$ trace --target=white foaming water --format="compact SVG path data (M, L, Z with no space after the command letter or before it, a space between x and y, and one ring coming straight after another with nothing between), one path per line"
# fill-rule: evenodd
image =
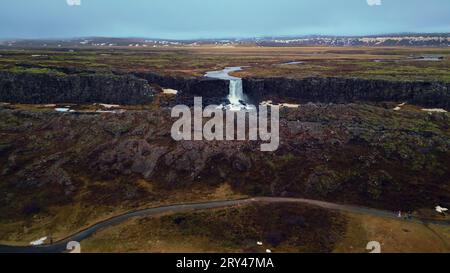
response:
M243 87L242 80L240 79L234 79L230 80L230 92L228 98L231 104L234 105L242 105L241 101L244 101Z
M226 67L225 69L218 71L213 71L207 72L205 76L211 78L226 80L229 80L230 84L229 85L229 92L228 99L231 104L223 106L233 111L237 111L249 109L250 108L241 102L245 102L245 96L243 90L243 86L242 79L237 77L231 76L228 74L230 73L242 70L242 67Z

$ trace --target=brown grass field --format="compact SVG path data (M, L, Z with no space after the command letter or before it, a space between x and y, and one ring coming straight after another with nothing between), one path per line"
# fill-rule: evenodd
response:
M20 72L25 70L37 73L44 73L55 71L63 67L87 69L108 74L112 71L127 72L153 72L165 75L180 76L202 76L207 71L221 69L227 66L248 66L245 70L236 74L245 77L277 77L300 78L317 76L330 77L352 77L389 80L450 81L450 48L370 47L269 47L241 46L237 47L205 46L195 47L179 47L130 49L123 47L108 49L94 47L90 48L76 49L72 52L67 49L30 49L22 50L0 49L0 70ZM428 55L443 57L442 61L425 61L416 59ZM294 65L282 65L291 61L302 62Z
M368 253L366 246L371 240L381 243L381 253L447 253L450 249L450 229L446 227L411 223L390 219L351 213L337 213L302 205L289 205L262 205L239 208L232 208L209 211L187 213L149 218L134 219L99 232L82 243L82 250L86 252L149 252L166 253L170 252L183 253L214 252L239 253L261 253L268 249L276 253L299 253L322 252L347 253ZM296 216L305 223L299 226L295 223ZM262 241L265 245L257 246L256 241Z

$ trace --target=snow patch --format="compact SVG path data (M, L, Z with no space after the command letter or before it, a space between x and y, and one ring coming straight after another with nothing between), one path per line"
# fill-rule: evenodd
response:
M440 207L442 206L438 206L435 208L438 213L444 213L448 211L448 209L446 208Z
M178 91L173 89L163 89L163 93L166 94L173 95L177 95Z
M443 109L435 108L431 108L433 109L422 109L422 111L432 113L447 113L447 111Z
M99 103L101 104L96 104L103 107L107 109L118 108L120 108L120 105L110 104L105 104Z
M30 245L36 246L43 245L44 243L47 239L47 237L43 237L35 241L30 242Z
M400 111L402 108L402 107L406 105L406 103L401 103L403 104L400 104L392 110L396 111Z
M70 112L74 112L74 110L70 110L70 108L55 108L55 111L63 113Z

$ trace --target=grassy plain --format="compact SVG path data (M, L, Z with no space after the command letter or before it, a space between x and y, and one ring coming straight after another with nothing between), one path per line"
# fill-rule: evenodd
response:
M44 49L18 49L0 48L0 71L43 73L59 73L63 75L69 69L75 69L79 73L93 72L100 73L153 72L164 75L181 76L202 76L207 71L219 69L228 66L248 66L245 70L235 74L244 77L277 77L300 78L315 76L330 77L350 77L404 81L428 81L432 80L450 82L450 48L362 47L262 47L250 46L230 47L200 46L198 47L179 47L131 49L127 48L106 48ZM419 58L424 56L433 56L443 58L437 61L427 61ZM302 63L288 65L284 64L293 61Z
M194 252L263 253L267 248L276 253L308 253L315 252L356 253L368 253L366 246L371 241L380 242L382 253L447 253L450 249L449 227L418 224L366 215L334 212L303 205L283 204L259 204L245 207L186 213L149 218L134 219L99 232L82 243L82 250L86 252L165 252L190 253ZM262 246L257 245L258 241L264 242Z

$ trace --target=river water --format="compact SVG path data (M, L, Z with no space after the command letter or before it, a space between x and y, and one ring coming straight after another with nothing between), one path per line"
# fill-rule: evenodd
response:
M243 90L243 86L242 79L237 77L231 76L230 73L242 70L242 67L226 67L225 69L217 71L212 71L205 73L205 77L224 80L228 80L230 82L229 87L229 92L228 99L230 102L230 104L224 106L227 108L234 111L238 111L248 109L246 102L247 100Z

